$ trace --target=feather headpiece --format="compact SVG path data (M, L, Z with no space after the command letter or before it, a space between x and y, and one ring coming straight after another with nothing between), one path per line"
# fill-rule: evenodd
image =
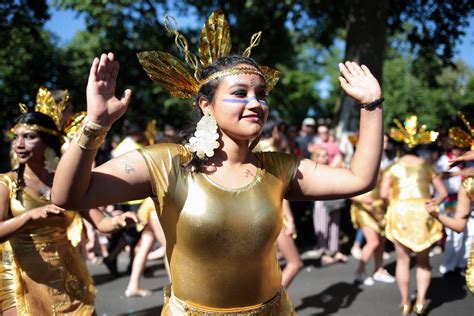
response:
M410 147L414 147L421 144L428 144L434 142L437 138L439 133L435 131L428 131L426 125L422 125L418 129L418 120L417 116L413 115L406 118L403 125L398 119L394 119L394 123L398 126L391 128L389 136L394 140L398 142L403 142Z
M465 149L470 148L470 150L474 150L474 129L464 115L460 112L457 113L465 125L467 132L460 127L454 127L449 129L449 136L453 142L455 146L461 148Z
M229 55L231 48L230 28L224 14L221 10L217 10L210 15L205 24L201 32L199 48L199 59L189 51L188 43L185 37L177 31L177 25L175 19L169 16L165 16L165 27L168 32L175 35L175 43L178 48L184 55L184 62L172 55L168 53L157 51L147 51L138 53L138 59L151 79L157 82L171 95L177 97L186 99L193 98L198 92L203 85L213 80L226 76L238 74L255 74L263 77L265 81L267 93L271 91L278 80L280 74L277 70L264 66L259 66L260 70L250 67L234 67L217 72L206 78L201 78L201 71L219 58ZM261 32L257 32L251 38L250 45L244 52L242 56L249 57L253 48L260 44ZM191 68L192 72L188 69Z

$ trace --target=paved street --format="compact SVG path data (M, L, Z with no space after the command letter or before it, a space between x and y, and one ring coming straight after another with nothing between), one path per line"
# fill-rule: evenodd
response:
M387 284L377 283L371 287L354 285L352 281L357 262L352 257L348 264L338 264L326 267L320 267L319 259L305 259L305 266L288 290L299 315L398 315L399 294L395 284ZM124 298L123 294L128 280L128 274L114 280L109 277L105 266L88 264L98 290L96 304L98 316L123 315L159 315L163 301L163 285L167 283L167 277L161 260L148 263L149 273L142 283L143 287L154 291L154 296L146 298ZM474 315L474 297L470 294L466 294L464 279L458 278L442 278L438 272L438 266L442 256L438 255L432 258L433 272L433 277L428 296L430 303L428 311L429 315L447 315L452 316L463 315ZM386 268L390 273L394 274L394 253L391 253L391 258L386 261ZM119 271L125 271L127 263L125 256L119 259ZM414 280L414 269L412 269L412 290L415 291Z

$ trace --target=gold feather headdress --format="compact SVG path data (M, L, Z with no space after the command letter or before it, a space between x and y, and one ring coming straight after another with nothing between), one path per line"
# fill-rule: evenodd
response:
M455 146L461 148L465 149L470 148L470 150L474 150L474 129L464 115L460 112L457 113L467 128L467 132L459 127L454 127L449 129L449 136L452 140Z
M394 123L398 126L391 128L389 136L393 139L398 142L403 142L407 144L411 148L421 144L428 144L434 142L437 138L439 133L435 131L428 131L426 125L422 125L419 129L418 126L418 120L417 116L413 115L406 118L403 125L398 119L394 119Z
M54 122L58 130L51 129L35 124L18 123L12 130L17 126L22 126L32 130L44 132L58 137L62 137L64 142L71 139L78 129L82 120L86 117L86 112L78 112L71 117L61 126L61 120L65 109L70 101L70 96L68 90L65 90L62 95L60 103L56 102L51 92L45 87L40 87L36 96L36 102L34 108L34 112L39 112L48 115ZM20 112L23 114L29 112L28 108L25 104L21 103L19 104Z
M160 84L170 95L181 98L188 99L193 98L198 92L201 87L212 80L231 75L240 74L255 74L264 78L267 92L270 92L278 81L279 75L278 71L269 67L259 65L260 70L250 67L234 67L217 72L206 78L201 78L201 71L219 58L229 55L231 47L230 28L224 14L221 10L217 10L210 15L201 32L199 48L199 59L189 51L187 39L178 32L175 19L169 16L165 16L165 27L167 31L175 35L175 42L178 48L184 55L185 64L174 56L168 53L157 51L149 51L141 52L137 54L139 60L149 77ZM261 32L253 34L251 38L250 46L245 50L242 56L249 57L252 49L259 44L261 36ZM191 73L185 63L194 71Z

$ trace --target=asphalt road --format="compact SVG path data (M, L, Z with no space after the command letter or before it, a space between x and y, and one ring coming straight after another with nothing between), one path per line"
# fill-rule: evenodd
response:
M347 264L338 264L321 268L319 260L309 257L304 260L305 266L289 287L288 291L299 315L400 315L398 308L399 302L399 294L396 284L385 284L376 282L375 286L358 286L353 284L353 276L357 263L352 257ZM123 294L128 281L128 276L124 273L118 279L111 279L104 265L98 265L88 264L98 290L96 302L98 316L123 315L159 315L163 302L163 286L168 282L162 261L154 261L147 264L148 272L142 283L142 287L153 290L154 295L146 298L125 298ZM429 301L428 314L441 316L474 315L474 296L466 291L464 278L450 278L442 277L437 270L442 256L438 255L433 257L431 262L434 268L432 282L427 296ZM386 267L389 272L394 274L394 253L391 253L391 258L385 261ZM125 271L128 263L125 255L119 258L119 271ZM414 273L415 268L411 269L412 275L411 290L415 292Z

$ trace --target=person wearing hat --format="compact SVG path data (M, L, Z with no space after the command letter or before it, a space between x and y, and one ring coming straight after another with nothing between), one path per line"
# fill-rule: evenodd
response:
M311 158L311 154L308 150L308 144L312 141L313 137L314 139L316 122L313 118L308 117L303 120L299 134L299 135L296 140L298 143L303 152L304 159L305 158Z

